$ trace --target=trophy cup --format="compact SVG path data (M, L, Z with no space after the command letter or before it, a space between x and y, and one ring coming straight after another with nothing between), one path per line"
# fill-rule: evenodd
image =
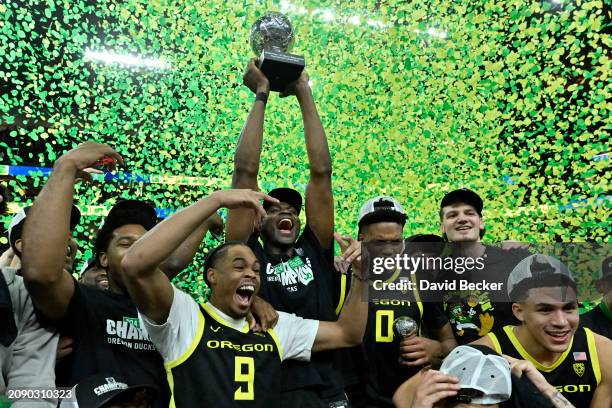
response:
M293 29L289 20L285 15L277 12L268 12L257 20L252 26L250 34L250 45L256 56L259 56L258 67L266 76L270 83L270 88L272 91L281 92L285 90L289 84L299 78L305 66L305 62L304 57L285 52L291 48L294 38L294 34Z
M400 338L400 341L417 333L418 329L418 325L416 321L412 318L407 316L400 316L394 320L393 325L393 329L396 336ZM398 358L398 362L401 363L407 360L401 357L401 354Z

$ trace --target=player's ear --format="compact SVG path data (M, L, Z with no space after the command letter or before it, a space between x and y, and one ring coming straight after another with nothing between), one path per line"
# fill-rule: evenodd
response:
M15 248L18 252L20 255L22 252L22 239L17 239L14 244L15 246Z
M522 323L524 322L524 313L523 306L522 304L518 302L514 302L513 304L512 302L512 311L515 317Z
M207 277L208 281L211 285L217 283L217 277L216 272L217 272L215 268L209 268L207 272Z
M108 267L108 258L106 253L105 252L101 252L98 256L98 260L101 267L106 268Z

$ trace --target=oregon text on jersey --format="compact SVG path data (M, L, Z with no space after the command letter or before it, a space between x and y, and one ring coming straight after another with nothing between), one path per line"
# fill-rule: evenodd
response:
M215 349L221 348L222 349L228 348L229 349L233 349L237 351L250 352L254 351L259 352L274 352L274 349L271 344L263 344L259 343L253 344L236 344L226 340L221 341L217 340L209 340L206 344L208 348Z

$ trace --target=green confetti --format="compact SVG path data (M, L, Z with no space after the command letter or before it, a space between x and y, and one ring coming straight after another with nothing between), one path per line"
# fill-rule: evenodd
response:
M61 153L88 139L110 144L124 156L132 173L158 175L161 180L206 180L200 184L102 182L97 176L94 188L81 183L77 189L77 203L88 210L78 234L82 257L90 256L93 237L102 217L118 196L150 200L159 208L181 208L231 183L232 159L236 143L254 97L242 84L242 72L252 52L247 41L253 20L269 9L284 11L292 21L297 32L293 52L305 56L315 99L327 134L334 165L333 180L337 231L356 234L356 214L363 200L386 193L399 199L410 213L405 233L436 232L438 203L447 190L465 185L480 192L486 200L487 241L507 239L548 242L561 240L605 242L609 241L610 187L609 135L611 102L608 13L602 1L561 2L495 1L448 2L439 0L391 1L377 6L371 1L336 2L306 1L175 2L136 0L114 2L7 0L0 5L0 165L51 167ZM271 95L267 108L260 178L262 187L293 186L303 192L309 178L302 124L297 100ZM28 203L44 183L44 176L8 177L17 207ZM197 298L206 296L199 256L177 282ZM108 62L109 53L142 61L163 61L165 69ZM107 52L107 62L86 57L88 52Z

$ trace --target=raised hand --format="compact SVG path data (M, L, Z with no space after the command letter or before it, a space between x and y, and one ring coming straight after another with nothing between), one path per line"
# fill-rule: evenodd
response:
M254 93L262 92L269 93L270 87L268 78L264 75L262 71L257 67L255 58L252 58L249 62L247 66L243 75L243 83Z
M274 327L278 321L279 316L277 311L267 302L255 295L249 314L251 314L252 318L249 323L251 330L262 332ZM256 321L259 320L259 323Z
M100 166L112 171L116 168L117 163L123 165L125 160L113 149L107 145L90 141L83 143L61 156L56 162L55 166L69 166L74 169L76 178L90 179L90 172L96 172L91 170L92 167Z
M414 408L437 408L446 404L439 405L445 399L456 395L460 389L457 378L452 376L445 375L439 371L429 369L420 373L421 380L419 386L416 391L411 407Z
M218 201L219 207L224 207L229 209L242 208L249 208L253 209L261 216L265 216L266 212L261 203L262 199L263 200L273 203L278 203L279 200L266 194L249 189L232 189L228 190L223 190L217 191L211 195Z
M280 93L280 97L283 98L292 95L297 95L301 93L306 92L310 89L309 81L309 77L305 70L301 73L300 77L288 85L284 91Z
M350 236L342 236L338 233L334 233L334 237L340 246L342 253L341 257L343 263L347 265L351 263L353 272L358 278L365 279L364 272L362 271L361 258L361 242L356 240Z

